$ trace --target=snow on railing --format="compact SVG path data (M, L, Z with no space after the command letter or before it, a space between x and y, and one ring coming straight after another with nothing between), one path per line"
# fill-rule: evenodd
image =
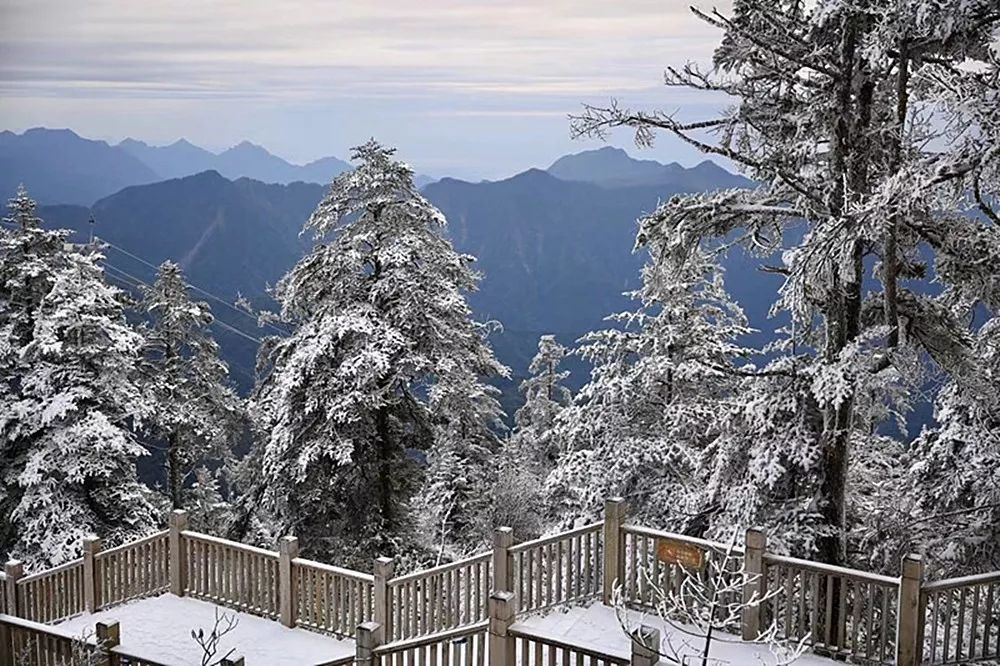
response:
M921 590L921 614L924 624L924 635L923 656L926 664L963 664L972 661L1000 660L1000 572L988 573L944 580L924 585Z
M534 611L600 596L602 585L602 565L603 551L601 537L603 522L598 522L565 532L515 545L509 548L510 560L510 572L519 612Z
M95 648L91 643L55 627L34 621L9 615L0 614L0 663L25 664L72 664L75 656L83 651L90 651ZM11 661L3 662L2 657L7 657Z
M386 636L391 640L405 639L474 624L486 619L486 603L492 583L492 553L487 552L427 570L415 572L389 580L387 584L387 599L389 611L386 624Z

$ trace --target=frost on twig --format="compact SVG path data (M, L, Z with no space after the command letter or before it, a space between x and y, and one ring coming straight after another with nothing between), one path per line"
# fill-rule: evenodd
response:
M761 578L760 574L747 572L741 563L742 555L735 552L735 535L724 550L706 553L704 567L699 570L682 567L683 577L678 585L664 585L652 577L647 567L641 570L639 584L646 598L641 605L652 610L666 629L658 646L645 646L656 651L667 663L688 666L713 666L734 663L730 658L713 653L713 647L722 643L766 646L772 657L766 661L758 652L754 653L756 659L771 666L788 666L806 652L809 634L797 639L781 638L776 621L763 628L753 641L745 642L733 633L740 630L744 613L749 609L759 607L779 593L775 591L762 594L756 591L744 597L744 588L753 585ZM614 606L620 626L629 637L643 623L644 617L631 613L624 589L619 584L614 591Z

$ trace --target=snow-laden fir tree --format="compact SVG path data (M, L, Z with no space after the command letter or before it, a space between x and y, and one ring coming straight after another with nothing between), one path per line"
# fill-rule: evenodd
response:
M529 365L530 376L522 382L519 387L525 401L514 417L515 425L513 433L504 443L500 453L494 460L496 470L488 499L489 510L485 515L488 525L503 525L511 527L519 540L527 540L540 535L544 526L544 502L543 489L545 479L554 466L558 455L558 444L553 437L553 428L557 415L570 404L572 397L571 391L563 385L570 373L560 367L569 350L557 342L554 335L542 335L538 343L538 351Z
M153 434L165 443L166 497L173 509L195 509L189 500L197 469L207 474L206 464L218 468L229 460L231 444L241 435L242 411L240 401L228 383L228 367L219 357L219 348L208 329L214 319L207 303L191 300L180 266L168 261L160 265L155 283L146 289L138 309L150 320L144 331L145 343L141 367L144 385L153 404L153 412L147 423ZM207 479L197 480L199 493L205 491ZM198 511L193 511L194 522L201 528L201 517Z
M632 296L640 301L638 309L610 317L620 326L592 333L583 338L579 353L593 365L590 381L579 391L573 404L558 413L551 433L563 453L546 483L552 514L562 523L598 517L606 497L624 496L638 521L676 529L699 529L688 524L696 508L697 482L694 476L702 452L718 435L717 412L733 398L731 368L742 352L735 339L749 331L742 310L726 295L721 271L706 254L675 265L664 253L666 245L656 240L647 246L651 256L643 270L643 286ZM643 230L651 221L643 220Z
M428 454L428 466L421 490L414 499L413 506L420 522L420 533L425 545L437 550L439 561L446 556L459 556L480 550L492 534L493 526L489 492L485 491L494 485L497 473L495 462L500 443L497 434L503 430L503 412L498 400L499 390L493 386L483 383L475 373L457 367L437 378L429 396L429 409L432 415L434 444Z
M143 337L125 321L122 291L105 283L97 254L69 249L52 276L52 285L35 310L31 339L20 351L21 370L19 399L3 402L0 422L14 428L25 443L16 478L21 494L10 516L18 537L11 553L33 568L56 565L78 556L83 537L96 533L112 545L142 536L158 522L147 488L137 480L136 459L146 453L131 429L149 415L150 408L135 374Z
M904 415L927 370L965 377L978 366L969 324L977 304L995 312L996 275L1000 274L996 221L985 188L995 184L996 142L962 119L967 114L982 119L995 104L995 53L989 52L1000 16L993 0L971 0L963 3L830 0L820 2L735 0L731 17L717 11L695 13L724 33L710 70L691 64L667 71L667 84L728 94L735 102L713 118L683 123L667 113L632 111L617 106L587 109L573 124L578 135L600 135L616 125L634 128L639 144L649 144L663 130L711 155L727 157L761 185L757 189L681 197L660 206L646 238L659 239L676 262L699 261L702 252L724 238L779 261L771 269L786 276L772 311L792 319L764 368L745 368L750 385L740 391L750 402L737 403L735 424L762 425L762 433L745 432L752 442L790 417L792 408L815 419L792 418L797 436L765 451L728 443L717 463L731 469L754 467L771 472L771 485L783 485L812 504L802 509L817 515L799 528L812 534L781 534L778 542L797 543L830 562L846 562L849 506L848 478L853 452L884 440L872 434L885 421ZM768 459L739 462L735 457L768 455ZM787 495L779 495L774 514L787 504ZM900 458L905 446L899 441L890 458ZM944 289L929 287L932 276Z
M552 427L559 412L571 402L572 394L564 384L570 373L559 368L568 353L567 348L557 342L554 335L543 335L539 340L538 349L529 366L530 376L519 385L525 401L523 405L515 414L515 442L511 446L519 451L520 464L531 466L547 474L558 452L550 440Z
M498 414L493 393L480 384L480 377L507 374L484 339L484 327L474 322L464 296L476 288L478 276L471 267L474 258L457 253L443 234L445 217L416 191L411 168L393 158L394 150L371 141L353 150L357 168L337 177L305 227L316 236L316 246L279 283L275 291L283 319L296 327L290 337L270 340L261 352L265 373L255 391L251 406L258 423L262 522L272 530L297 533L308 551L368 560L373 554L389 554L416 541L408 504L423 482L418 451L427 451L432 461L441 460L432 478L437 487L454 487L469 465L477 466L481 447L495 447L488 425Z
M0 421L0 554L7 553L17 539L16 525L10 518L23 492L17 478L23 467L32 429L25 418L9 408L20 400L21 380L26 371L21 352L33 338L37 313L41 300L51 289L56 273L65 263L64 247L67 233L42 229L35 203L22 185L8 203L9 212L0 226L0 405L5 406Z

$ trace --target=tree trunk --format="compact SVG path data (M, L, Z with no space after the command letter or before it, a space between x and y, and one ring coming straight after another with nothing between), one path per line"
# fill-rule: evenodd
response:
M378 468L376 493L378 509L383 522L383 526L390 527L394 518L393 511L392 464L393 446L389 424L388 407L384 406L377 410L376 420Z
M170 433L167 438L168 447L167 452L168 478L168 489L173 509L183 509L181 495L182 491L183 477L181 467L179 446L176 433Z

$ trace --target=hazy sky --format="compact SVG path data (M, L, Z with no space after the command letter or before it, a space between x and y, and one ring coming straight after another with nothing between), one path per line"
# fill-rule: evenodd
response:
M68 127L87 137L114 141L130 136L152 143L168 143L180 137L217 151L247 138L292 161L302 162L326 155L346 156L349 147L371 136L400 147L400 154L424 174L470 177L503 177L531 166L546 166L557 156L597 145L569 139L566 114L579 110L581 102L603 103L613 96L628 105L678 110L687 117L711 112L721 101L661 86L663 65L709 59L719 34L693 17L682 0L0 0L0 127L20 131L33 126ZM685 147L666 139L643 156L691 164L703 158ZM629 147L630 135L615 135L613 143Z

